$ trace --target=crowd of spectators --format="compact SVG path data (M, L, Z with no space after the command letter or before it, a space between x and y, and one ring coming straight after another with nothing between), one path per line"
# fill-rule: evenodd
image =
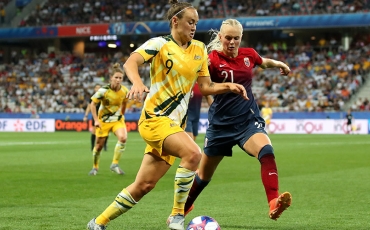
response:
M365 0L269 0L265 1L253 0L226 0L227 3L225 8L226 14L234 16L258 16L281 15L295 15L318 14L352 13L361 12L366 12L370 9L370 5L369 1ZM220 8L223 9L222 5Z
M128 22L131 21L143 21L164 20L169 5L167 0L115 0L85 0L81 1L65 0L50 0L36 7L33 12L20 22L20 26L66 25L71 24L98 23ZM199 12L200 18L248 17L253 16L288 15L321 14L343 13L366 12L370 9L370 0L262 0L203 0L197 1L187 0L195 5Z
M111 56L109 55L86 54L81 58L68 52L56 54L52 52L48 54L42 53L36 57L31 57L25 52L16 55L17 57L13 63L0 66L0 112L29 113L47 113L54 112L58 113L69 112L76 113L83 112L89 102L89 100L94 91L95 84L108 84L109 74L109 68L112 64L117 62L122 63L126 60L127 56L119 52ZM130 101L128 107L128 112L135 112L141 109L141 102ZM141 76L148 76L148 66L144 65L140 70ZM127 78L123 84L128 84ZM142 79L147 83L148 79Z
M370 45L359 43L354 47L345 52L341 46L328 47L313 47L309 44L292 47L285 47L280 42L269 44L258 44L255 49L263 56L285 61L292 69L290 76L281 76L278 70L263 70L256 67L253 89L256 98L262 107L267 101L275 111L342 111L344 106L358 90L368 78L370 71ZM109 66L114 62L124 63L129 53L118 52L112 55L101 55L90 53L85 54L83 58L79 57L67 52L57 53L41 53L36 57L32 57L26 52L22 52L15 58L13 63L0 66L0 112L42 113L55 112L83 112L87 105L96 83L107 84L109 77ZM352 108L354 110L370 110L368 98L357 99ZM149 86L149 66L145 65L139 70L144 82ZM128 107L128 112L136 112L141 110L142 103L130 101ZM126 78L124 84L130 87L130 82Z
M11 0L0 0L0 5L1 5L5 7L10 1Z
M319 42L322 46L313 48L309 43L305 45L296 46L286 51L283 45L279 42L273 43L269 46L265 45L257 45L256 50L265 57L269 57L286 62L291 67L292 71L289 76L280 76L278 70L265 70L257 69L257 76L254 83L255 87L254 92L259 99L261 107L268 100L270 105L276 111L340 111L344 109L344 103L349 102L366 80L370 80L370 43L365 44L362 39L357 41L348 51L344 51L343 47L339 46L334 42L328 42L324 40ZM364 105L360 107L360 102L352 103L352 110L370 110L368 103L368 98L361 99Z
M0 0L0 26L2 26L5 22L5 18L6 14L5 7L8 2L10 1L8 0Z

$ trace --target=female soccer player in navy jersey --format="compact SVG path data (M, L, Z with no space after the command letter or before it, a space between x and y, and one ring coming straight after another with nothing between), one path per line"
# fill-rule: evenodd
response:
M262 57L252 48L239 48L242 37L243 28L239 21L232 19L226 19L222 24L219 32L215 31L215 37L207 46L209 52L209 71L213 82L230 82L242 84L246 89L249 100L245 100L238 95L230 93L219 94L214 96L214 101L209 110L209 127L206 132L204 146L204 150L197 174L188 197L185 207L185 215L193 209L193 203L198 196L211 179L218 165L225 156L232 156L232 150L233 146L237 145L250 155L258 159L261 165L261 175L270 208L269 215L271 219L276 220L286 208L290 206L292 198L290 192L278 193L278 174L272 144L265 130L265 122L261 115L251 89L252 79L253 78L252 71L254 67L259 66L264 69L267 68L280 68L281 74L286 75L290 73L290 68L282 62Z

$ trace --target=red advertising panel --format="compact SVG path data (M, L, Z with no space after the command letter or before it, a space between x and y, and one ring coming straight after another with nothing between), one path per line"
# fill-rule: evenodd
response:
M109 24L85 24L81 25L74 25L62 26L58 26L58 36L61 37L70 37L68 36L75 37L83 36L100 35L108 35L109 33Z

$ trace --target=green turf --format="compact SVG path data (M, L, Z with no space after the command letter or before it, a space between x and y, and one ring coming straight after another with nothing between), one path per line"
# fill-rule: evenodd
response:
M278 221L272 221L267 216L268 208L264 191L260 178L258 161L248 156L238 148L234 148L234 157L225 159L220 165L211 183L197 200L195 208L187 218L187 222L192 218L199 215L208 215L214 217L224 230L259 229L263 230L346 229L370 229L370 135L271 135L279 171L280 191L290 191L293 196L293 204L281 217ZM0 133L0 230L61 229L84 229L88 221L102 212L122 189L133 181L142 159L144 144L138 133L130 133L126 151L121 160L121 165L127 174L123 176L112 174L109 170L115 140L115 136L110 136L108 152L103 152L99 174L94 177L87 175L91 167L90 134L86 132L79 133L71 132L58 132L54 133ZM145 197L128 213L111 222L108 229L117 230L132 230L136 229L161 230L166 229L165 221L169 214L172 206L174 172L177 167L172 167L166 176L159 182L154 190ZM199 136L198 143L202 142L203 136Z

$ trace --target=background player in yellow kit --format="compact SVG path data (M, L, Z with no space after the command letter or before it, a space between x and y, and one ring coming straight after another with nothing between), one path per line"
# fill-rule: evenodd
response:
M121 175L125 173L123 171L118 164L121 156L125 149L127 137L127 132L124 118L124 114L126 107L128 89L125 86L121 85L124 75L124 71L120 67L118 63L115 63L112 68L112 73L109 84L100 88L91 98L92 101L90 107L94 120L94 125L96 128L96 138L97 136L96 144L93 150L93 167L89 174L90 175L95 175L98 173L100 154L110 130L117 136L118 140L114 150L114 155L110 169L114 172ZM96 105L100 103L99 111L96 110Z
M96 141L96 134L95 136L96 130L94 124L91 127L90 131L91 133L91 151L94 149ZM92 101L90 97L90 102L86 108L84 118L83 116L83 121L88 121L88 116L91 111L90 106L90 105ZM101 85L100 84L96 84L94 88L94 93L96 93L101 87ZM108 135L107 137L104 144L104 151L107 151L107 147ZM98 111L100 106L100 103L96 105L96 111Z
M269 107L269 103L267 100L264 106L261 110L261 115L262 117L265 121L265 129L268 134L270 133L269 126L270 125L273 113L272 109Z
M197 80L202 95L218 94L228 92L237 93L240 98L248 99L243 85L232 83L215 83L211 82L207 64L207 51L204 43L193 39L196 30L196 26L199 19L197 11L190 3L170 0L171 6L167 13L171 31L170 35L150 39L133 52L124 65L125 72L133 85L127 98L139 100L148 92L139 122L139 130L140 134L147 144L141 166L134 182L122 190L116 197L112 204L105 209L98 217L91 220L87 225L88 229L93 230L105 229L109 222L128 211L142 198L155 187L156 183L164 176L174 162L177 157L182 159L176 171L174 189L174 202L172 211L167 221L169 229L184 230L184 205L194 178L195 173L201 158L200 148L184 130L189 100L193 86ZM150 62L150 73L151 83L150 92L139 77L138 66ZM141 229L145 228L138 223L137 228Z

